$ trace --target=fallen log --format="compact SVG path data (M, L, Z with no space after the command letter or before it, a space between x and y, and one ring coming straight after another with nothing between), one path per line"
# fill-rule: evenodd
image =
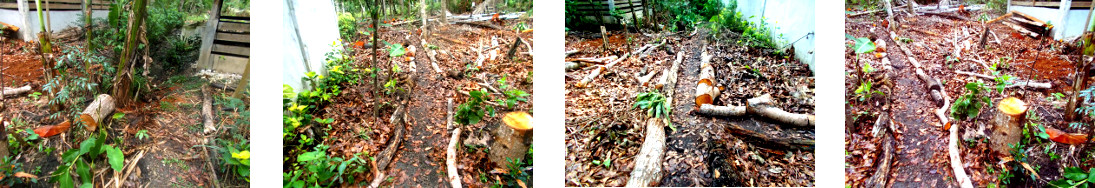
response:
M648 118L646 126L647 131L641 148L639 153L635 158L634 168L625 187L645 187L656 186L656 184L662 177L662 160L664 159L665 145L665 135L663 119L659 118Z
M659 82L655 85L655 89L661 90L665 84L666 83L668 83L670 77L668 76L672 73L676 73L676 69L671 67L672 68L668 70L664 70L661 78ZM682 62L683 58L683 53L678 53L678 54L676 58L673 63L673 65L678 65ZM675 75L673 75L674 77L673 78L675 79Z
M879 155L878 164L874 165L878 167L873 174L866 182L866 187L886 187L888 180L888 178L891 174L892 165L894 157L895 144L893 135L884 124L890 123L884 112L875 122L875 128L879 130L875 135L877 137L881 137L882 143L882 150Z
M647 131L639 153L635 158L634 166L626 185L628 187L643 187L656 186L657 182L662 178L662 163L665 153L665 141L666 137L664 128L665 124L671 123L669 119L655 118L651 117L647 121L646 129ZM677 59L668 71L670 71L662 77L666 77L664 85L670 88L674 88L677 79L677 75L680 65L684 53L677 53ZM667 89L667 95L666 104L672 107L674 89Z
M771 94L766 94L759 97L746 100L748 105L746 109L747 113L751 114L755 114L775 120L790 125L804 127L809 126L811 127L815 125L815 119L814 115L806 114L798 114L787 112L776 107L770 106L772 103Z
M940 123L945 126L949 126L949 136L948 149L950 164L956 179L962 188L972 188L973 186L971 180L964 170L959 152L961 152L958 148L958 126L952 126L951 123L946 115L946 111L950 108L950 98L945 92L941 92L944 99L944 105L935 111L935 115L940 119Z
M209 84L212 88L224 90L229 91L234 91L237 89L233 86L231 86L226 84L214 82L209 83Z
M215 123L215 116L212 109L212 101L213 103L212 95L207 87L202 87L202 109L201 113L202 113L204 129L203 132L205 134L209 134L216 130Z
M26 85L24 86L16 88L4 87L3 88L3 97L6 98L10 96L21 95L30 92L32 89L30 85Z
M1047 83L1032 81L1028 81L1018 80L1007 86L1005 88L1020 87L1028 87L1040 89L1048 89L1052 88L1052 83ZM968 75L996 81L994 80L997 78L994 76L987 75L971 72L956 70L955 73L960 74Z
M106 94L99 94L94 101L90 103L80 115L81 121L86 125L86 129L90 131L95 131L100 122L111 114L115 109L115 101L110 95Z
M695 113L712 116L734 116L755 115L771 119L784 124L801 127L810 127L815 126L815 119L814 115L806 114L801 114L791 113L770 105L772 104L771 94L766 94L759 97L752 98L747 100L747 105L743 107L741 106L717 106L709 104L702 104Z
M710 63L712 56L705 51L701 55L701 69L699 75L699 80L697 84L697 88L695 91L695 106L701 106L704 104L712 104L715 98L717 98L720 93L719 87L716 87L714 77L714 67Z
M447 150L446 156L447 172L448 178L453 188L458 188L463 187L461 181L458 170L456 166L457 148L457 144L459 141L461 130L460 128L453 127L452 123L453 113L452 111L453 107L453 99L449 98L447 101L447 118L446 125L447 129L451 130L452 134Z
M576 70L584 67L588 65L587 63L584 63L576 61L573 61L569 62L565 62L565 70L568 72Z
M571 51L566 51L564 57L567 57L571 55L575 54L579 52L579 50L569 50Z
M497 26L486 24L481 23L472 21L456 21L458 22L454 22L454 24L461 24L479 27L492 29L497 30L505 30L502 28Z
M390 163L398 149L404 136L404 126L400 122L402 119L405 109L405 102L401 102L399 106L392 114L388 122L395 128L395 135L389 138L387 147L386 147L376 156L379 170L384 171Z
M941 90L943 89L941 82L927 75L924 71L921 64L914 57L910 50L900 43L895 43L900 50L904 53L908 61L914 66L917 77L922 81L926 83L929 92L932 97L934 102L939 103L944 103ZM896 34L891 31L890 33L891 37L896 36Z
M594 69L594 71L585 77L576 84L576 86L581 87L588 87L591 82L597 77L609 68L611 68L620 62L627 59L632 54L628 53L622 57L608 62L606 65L600 66Z
M657 71L650 71L647 75L643 76L637 76L637 78L639 82L642 87L648 87L650 82L654 76L659 72ZM660 62L656 62L655 64L660 64Z

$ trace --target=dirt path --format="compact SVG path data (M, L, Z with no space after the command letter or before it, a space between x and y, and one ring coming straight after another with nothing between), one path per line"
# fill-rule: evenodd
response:
M415 60L419 65L415 77L416 87L407 89L413 94L407 107L409 109L407 117L412 124L407 125L406 133L401 151L394 158L398 159L389 173L399 179L391 185L398 187L440 187L442 183L447 186L445 178L440 172L444 169L444 154L448 141L441 133L445 131L446 97L447 92L412 92L416 91L450 91L437 79L438 75L426 66L428 62L420 58Z
M941 157L936 155L946 154L946 146L945 133L939 132L943 128L936 126L939 122L930 113L938 107L930 101L930 96L923 94L928 92L925 84L915 76L915 68L907 60L906 56L897 50L892 50L887 56L893 64L894 87L892 94L890 98L892 108L889 113L893 115L893 120L898 123L896 132L900 132L896 138L897 142L896 161L891 178L895 178L892 185L896 187L944 187L948 185L955 185L953 178L945 179L942 172L946 171L944 167L947 163L929 163L929 159L936 161L933 157ZM888 37L886 43L895 44L893 40ZM913 57L919 60L923 58Z
M710 164L705 161L711 154L709 142L713 135L707 130L713 130L710 123L704 124L697 118L689 113L694 105L691 100L695 89L692 83L696 83L701 53L706 46L707 42L703 37L693 37L683 43L687 48L676 53L685 53L685 57L681 64L681 69L678 73L678 81L676 85L673 100L675 106L673 110L674 125L677 131L666 131L666 156L663 163L665 171L661 186L688 187L710 185L710 179L698 179L694 177L711 177ZM704 31L697 32L697 36L706 36L708 32Z

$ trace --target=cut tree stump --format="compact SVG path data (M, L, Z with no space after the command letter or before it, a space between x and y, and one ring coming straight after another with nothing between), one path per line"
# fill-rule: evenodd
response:
M86 125L86 129L90 131L95 131L102 120L109 116L115 109L115 101L110 95L106 94L99 94L93 102L89 104L81 114L80 117L82 122Z
M503 115L503 120L504 126L497 127L494 132L495 138L490 146L491 150L489 157L490 161L495 164L497 168L507 169L513 161L519 160L524 161L525 154L528 152L529 144L531 143L532 121L532 116L525 112L511 112Z
M1008 97L1000 101L999 100L994 118L995 125L991 135L991 149L999 154L1010 155L1011 145L1017 144L1022 137L1022 130L1024 119L1027 109L1027 104L1015 97Z

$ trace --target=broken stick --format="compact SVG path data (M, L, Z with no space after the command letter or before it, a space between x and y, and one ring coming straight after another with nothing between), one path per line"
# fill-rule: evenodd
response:
M202 90L202 113L204 129L203 132L204 134L208 134L216 130L214 121L215 117L212 111L212 95L207 87L203 87Z
M456 166L456 160L457 155L456 148L460 136L461 130L460 128L456 128L452 126L453 118L452 114L453 104L453 99L449 97L447 105L447 116L446 127L452 131L452 135L448 146L446 155L447 161L446 160L447 168L447 174L451 184L453 188L458 188L462 187L462 185L458 170Z

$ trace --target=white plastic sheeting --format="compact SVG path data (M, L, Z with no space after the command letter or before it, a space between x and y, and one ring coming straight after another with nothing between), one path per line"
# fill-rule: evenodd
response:
M804 63L809 65L811 71L815 71L814 58L814 43L815 35L811 34L815 31L815 1L791 0L736 0L738 9L747 18L754 22L760 22L762 18L766 19L769 29L772 29L774 36L783 35L784 38L777 45L784 46L792 42L795 49L795 58ZM728 4L732 0L724 0L724 4Z
M283 16L284 22L283 28L284 38L282 38L284 51L283 56L283 83L291 86L297 92L307 89L301 80L307 72L312 71L323 74L327 72L322 68L326 61L325 54L333 50L332 43L340 39L338 28L336 10L331 0L284 0L283 4L285 12ZM263 64L255 64L260 66Z

